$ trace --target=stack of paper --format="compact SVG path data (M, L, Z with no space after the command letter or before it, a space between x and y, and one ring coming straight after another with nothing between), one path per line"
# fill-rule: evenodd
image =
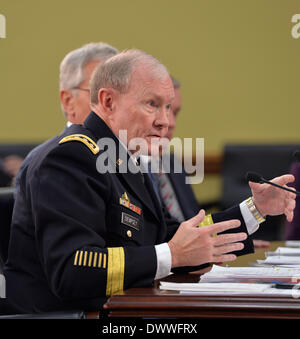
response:
M300 248L288 247L279 247L273 252L266 252L266 256L271 256L273 255L278 256L282 255L283 256L300 256Z
M272 252L266 252L266 259L264 260L257 260L257 263L264 266L269 265L274 265L282 267L296 268L300 268L300 248L286 247L279 247L276 251Z
M260 264L266 265L272 265L288 267L300 268L300 257L292 256L270 256L263 260L258 260L256 261Z
M296 269L265 267L226 267L215 265L213 265L212 270L201 276L199 283L180 283L160 282L160 288L166 290L176 290L183 294L211 295L216 296L231 295L252 296L250 295L261 296L267 295L280 296L291 296L295 298L300 298L300 288L286 289L275 288L277 282L291 282L297 273L300 274L300 269Z
M184 283L180 283L160 282L160 289L173 290L184 292L194 292L198 294L214 294L212 295L221 294L232 294L230 295L237 294L239 295L244 294L255 294L260 293L265 291L273 285L269 284L244 283Z
M250 289L248 293L240 291L238 294L247 295L262 295L285 296L291 296L294 298L300 298L300 292L298 284L292 289L278 289L274 287L279 283L298 283L300 276L300 269L296 268L278 267L274 266L266 267L226 267L214 265L211 271L201 276L200 283L214 283L217 285L223 282L234 282L242 284L251 285L256 282L258 286L266 282L267 288L259 290Z
M289 240L291 241L286 241L285 244L287 247L300 247L300 240Z
M183 293L203 295L216 295L220 296L225 295L262 296L266 295L279 296L290 296L294 298L300 298L300 284L296 284L300 281L300 247L296 247L295 244L291 244L290 247L279 247L273 252L266 252L266 260L257 260L257 267L231 267L214 265L210 271L201 276L199 283L180 283L160 282L160 288L162 289L179 291ZM286 283L293 283L288 290Z
M291 281L291 279L298 275L300 276L300 269L296 268L276 267L226 267L215 265L214 264L211 270L200 277L200 282L253 282L280 282L280 281L284 282Z

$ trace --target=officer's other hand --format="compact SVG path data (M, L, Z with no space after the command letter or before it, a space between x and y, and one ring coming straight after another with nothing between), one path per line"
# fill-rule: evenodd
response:
M270 215L272 216L276 215L285 214L288 221L291 222L293 219L294 214L294 210L296 206L296 194L283 190L265 183L261 184L259 183L249 182L249 185L252 191L253 199L255 205L258 210L262 216ZM276 177L270 181L274 183L285 187L293 190L294 188L288 186L288 184L294 182L295 178L294 176L289 174Z
M184 222L182 222L175 234L168 244L169 245L172 257L172 267L189 266L197 266L205 263L216 262L224 262L233 261L236 259L236 255L228 253L243 249L244 245L240 242L247 238L247 233L238 233L214 235L230 229L236 228L240 226L240 220L230 220L202 227L197 226L203 221L205 216L205 211L201 210L196 216Z

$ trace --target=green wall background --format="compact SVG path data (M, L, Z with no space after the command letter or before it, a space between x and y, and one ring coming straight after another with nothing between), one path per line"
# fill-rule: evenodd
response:
M111 1L97 0L73 0L0 0L0 13L6 16L6 39L0 39L0 142L40 142L62 131L65 121L60 109L58 90L58 71L60 61L69 51L91 41L104 41L120 49L133 48L143 49L161 60L182 84L183 108L178 120L176 137L205 137L205 152L210 153L220 153L225 142L300 142L299 88L298 81L300 66L300 39L295 39L291 36L292 16L300 11L300 2L296 0L118 0ZM220 182L206 178L201 191L205 196L218 194ZM196 187L198 197L203 197ZM205 189L206 183L213 188Z

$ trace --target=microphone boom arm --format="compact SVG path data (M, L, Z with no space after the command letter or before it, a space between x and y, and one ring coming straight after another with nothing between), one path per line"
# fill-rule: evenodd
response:
M300 192L299 192L295 190L289 189L285 187L279 185L271 182L267 180L266 180L263 178L262 177L260 183L266 183L279 188L283 189L287 191L295 194L300 196Z

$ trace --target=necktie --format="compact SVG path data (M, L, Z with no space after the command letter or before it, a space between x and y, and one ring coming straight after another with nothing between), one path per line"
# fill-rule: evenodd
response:
M158 183L156 179L151 171L151 164L149 163L146 164L145 162L141 161L141 157L140 157L136 159L136 162L142 171L141 172L141 173L144 179L144 175L148 176L152 184L152 186L158 199L160 204L162 205L162 202L161 197L159 191Z
M155 192L160 203L161 205L162 203L161 195L160 195L158 182L156 178L153 173L149 170L148 174L153 186Z
M156 173L155 176L158 183L160 194L165 205L171 216L178 220L180 222L184 221L185 220L183 214L171 183L168 177L165 173ZM152 176L154 176L153 173Z

